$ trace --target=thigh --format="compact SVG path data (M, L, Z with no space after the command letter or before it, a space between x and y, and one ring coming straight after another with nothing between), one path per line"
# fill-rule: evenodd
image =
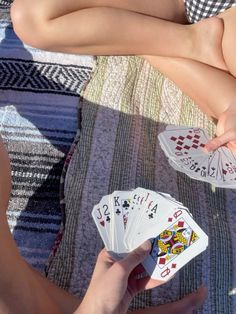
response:
M222 41L222 46L224 58L228 68L229 72L235 77L236 77L236 57L235 59L236 53L236 39L235 35L236 23L236 7L232 7L232 8L227 10L219 15L224 21L224 33Z
M34 0L33 4L31 0L16 0L13 2L18 2L18 6L22 5L30 11L32 10L40 16L49 19L53 19L73 12L87 8L98 7L110 7L127 10L156 17L163 19L169 20L175 22L183 23L187 23L187 21L185 13L184 0L119 0L113 1L115 0Z

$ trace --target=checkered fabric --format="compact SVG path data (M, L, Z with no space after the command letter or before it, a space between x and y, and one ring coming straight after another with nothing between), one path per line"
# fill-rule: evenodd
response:
M219 13L224 11L232 7L232 6L236 6L236 0L226 0L228 1L222 0L217 0L219 1L211 0L184 0L186 9L186 12L188 19L190 23L195 23L205 18L218 15Z

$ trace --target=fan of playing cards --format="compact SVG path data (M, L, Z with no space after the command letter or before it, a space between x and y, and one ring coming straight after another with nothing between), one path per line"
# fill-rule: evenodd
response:
M210 139L206 131L202 129L190 127L169 125L164 132L160 133L158 137L162 148L168 158L169 164L176 170L182 172L195 179L208 182L218 187L229 188L236 188L236 156L231 151L231 150L224 146L219 148L213 152L208 153L203 150L204 146Z
M104 196L99 203L93 207L92 215L105 246L112 256L118 259L124 256L150 238L153 245L150 254L143 263L144 268L151 277L158 280L166 281L172 277L176 272L193 258L205 250L208 244L208 237L193 219L188 209L181 203L177 201L168 194L148 190L141 188L137 188L132 191L116 191L109 195Z

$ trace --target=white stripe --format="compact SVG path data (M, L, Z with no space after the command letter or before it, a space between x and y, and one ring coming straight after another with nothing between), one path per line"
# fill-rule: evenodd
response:
M41 231L46 232L45 230L48 229L54 231L58 231L60 226L57 224L49 224L51 223L44 224L37 222L30 222L30 226L29 227L29 222L25 222L18 220L14 222L12 221L9 222L9 226L10 230L13 230L16 226L19 227L25 227L26 229L35 228L33 229L43 230ZM29 230L29 232L33 232L31 231Z
M28 172L16 171L12 171L12 176L19 177L30 178L45 179L49 178L47 179L60 179L60 176L50 175L36 173Z

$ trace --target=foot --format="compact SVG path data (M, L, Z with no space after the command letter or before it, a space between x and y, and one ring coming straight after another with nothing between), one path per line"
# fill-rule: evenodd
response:
M216 17L205 19L195 24L189 26L192 31L192 47L191 58L198 61L202 62L217 68L227 71L227 67L224 60L222 48L222 40L224 31L224 27L223 20Z
M197 291L190 294L186 296L182 299L178 301L163 305L142 310L140 310L132 312L134 314L164 314L162 313L169 314L192 314L198 309L202 306L207 296L207 289L204 287L200 287Z

